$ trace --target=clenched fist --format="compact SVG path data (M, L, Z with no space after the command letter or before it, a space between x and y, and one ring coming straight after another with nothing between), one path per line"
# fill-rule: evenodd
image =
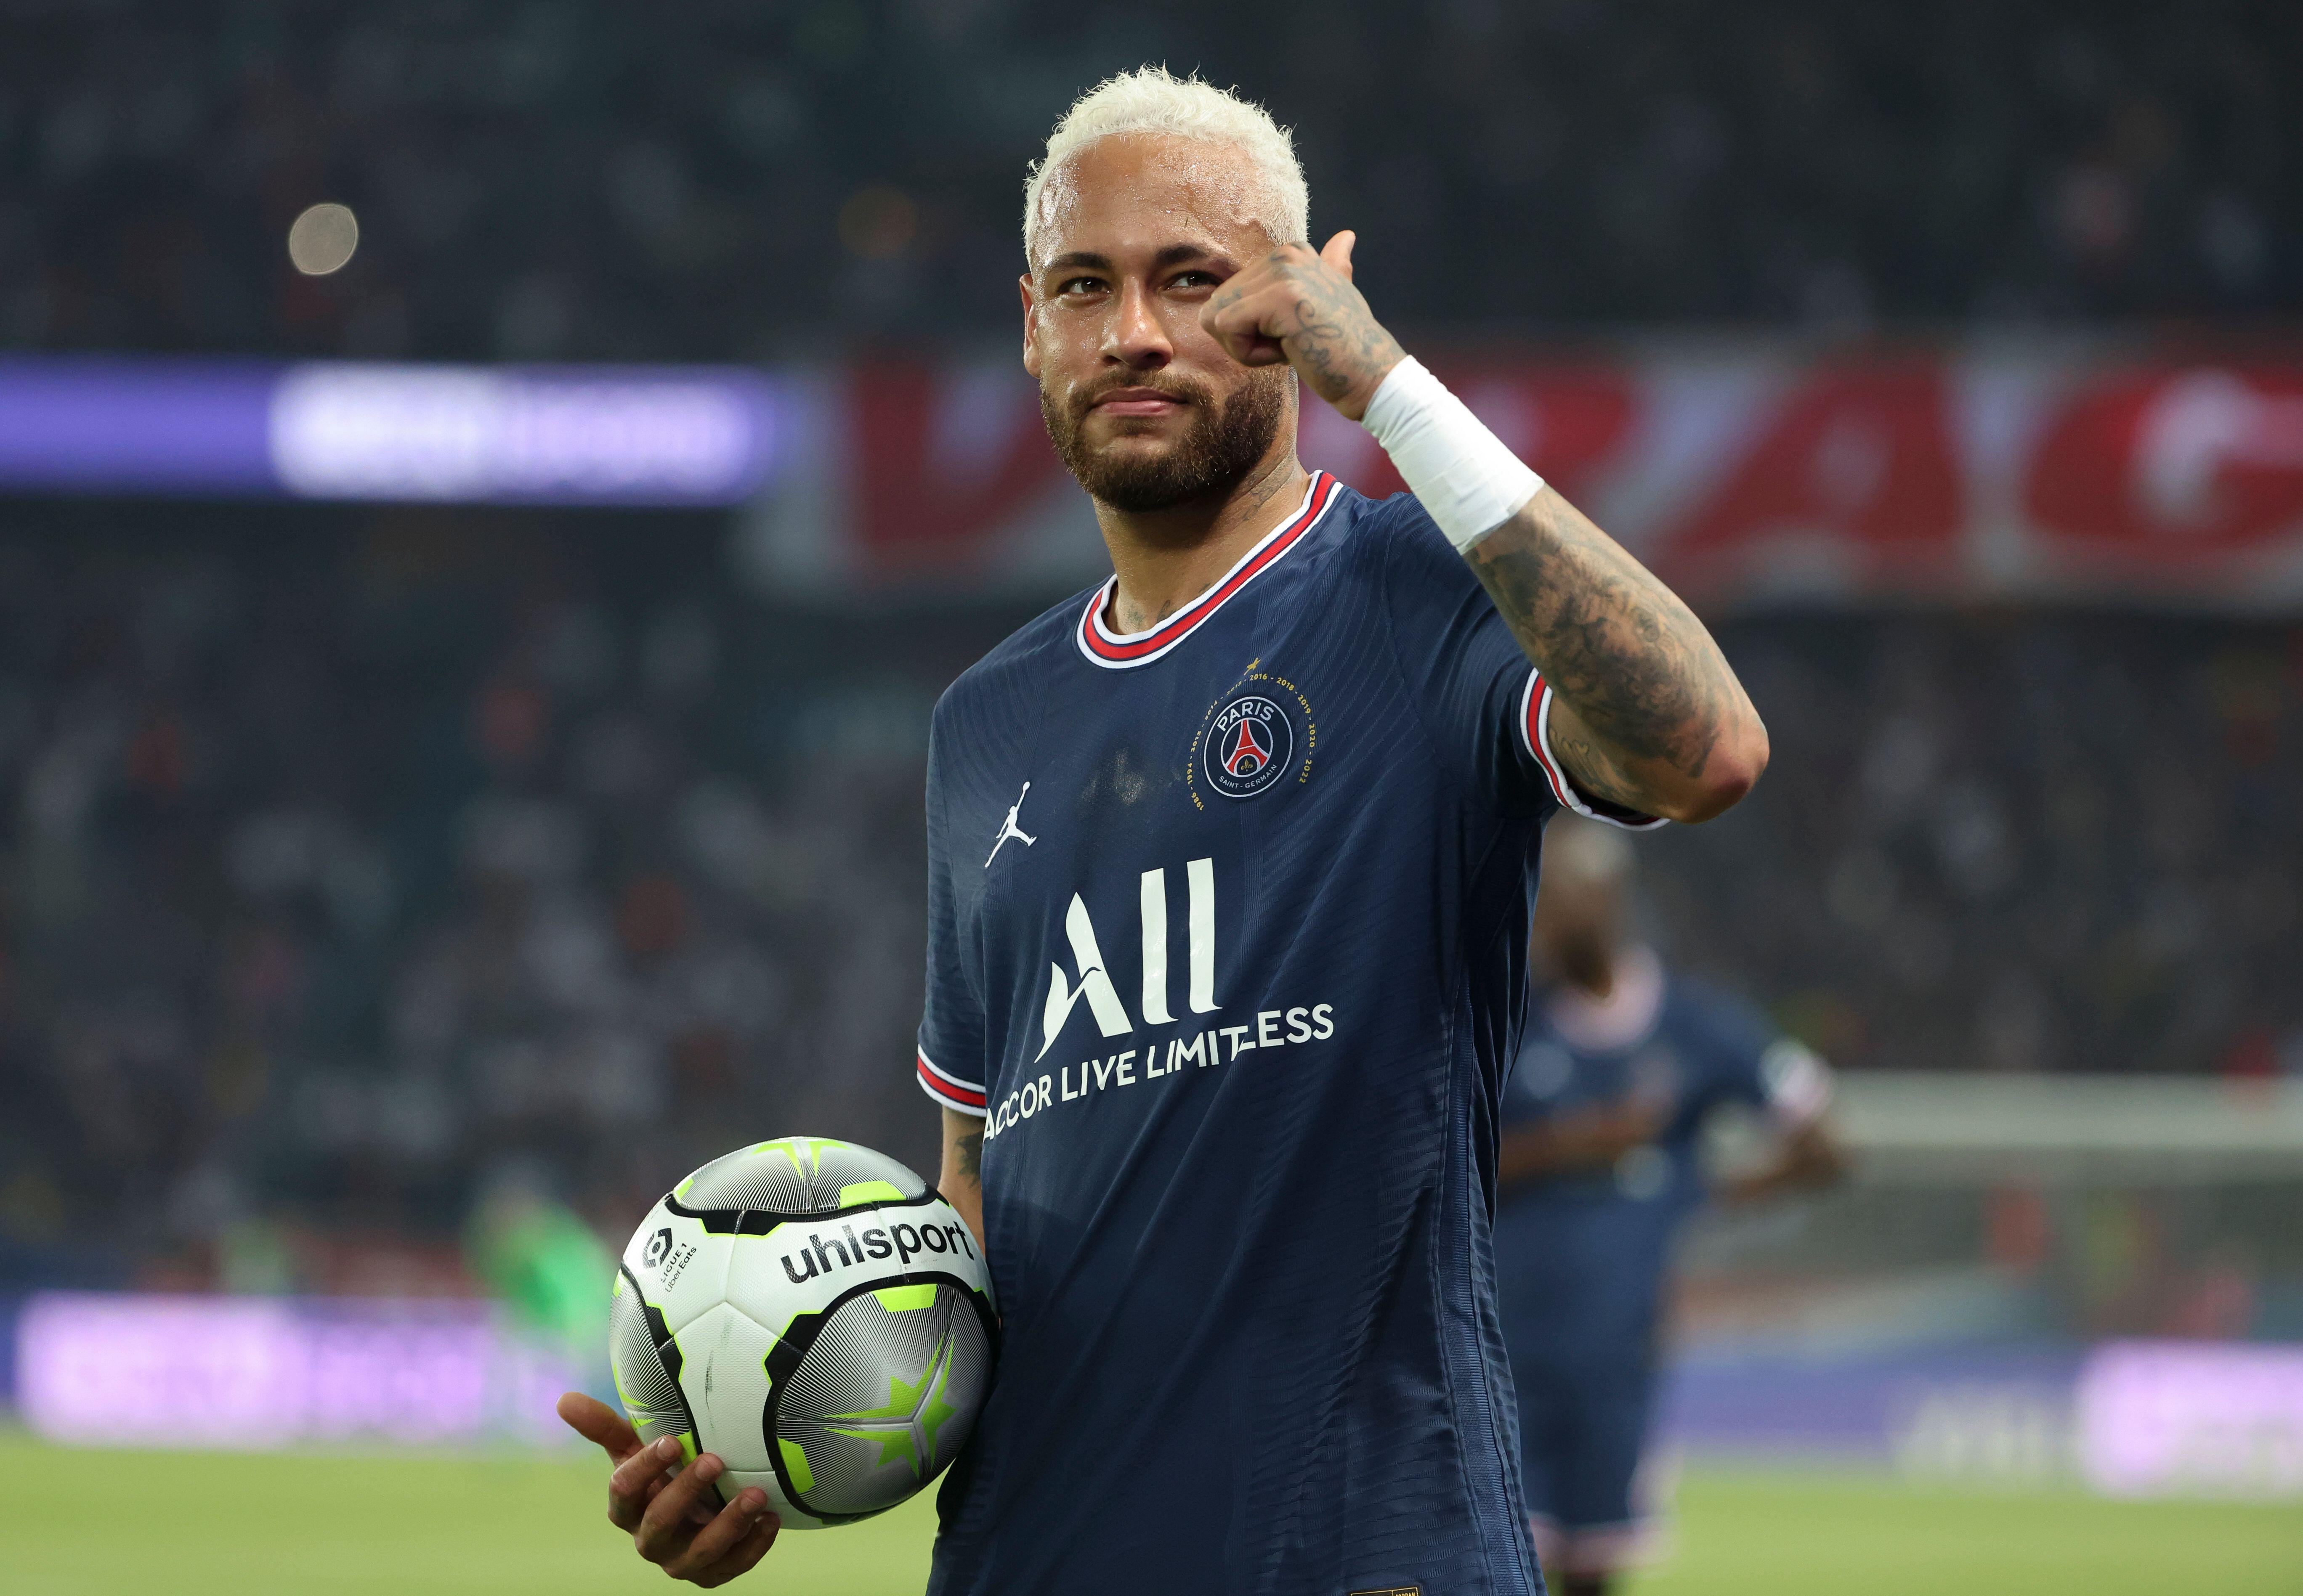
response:
M1201 323L1235 358L1250 366L1290 363L1305 383L1348 418L1358 422L1384 377L1405 353L1374 317L1354 283L1351 255L1356 234L1340 231L1317 254L1302 243L1280 246L1230 277L1201 310Z

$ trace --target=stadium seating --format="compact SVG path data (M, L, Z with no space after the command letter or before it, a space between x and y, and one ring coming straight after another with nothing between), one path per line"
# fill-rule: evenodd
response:
M445 12L408 3L278 11L207 0L128 13L83 2L28 9L0 23L0 173L5 173L0 340L15 347L337 353L373 357L660 359L811 353L830 340L1008 339L1018 177L1051 116L1083 84L1119 65L1160 59L1247 86L1301 130L1320 226L1360 229L1362 269L1400 325L1547 328L1669 321L1792 323L1842 333L1884 323L2012 323L2292 310L2303 300L2296 39L2266 8L2206 7L2172 27L2163 8L2022 4L1860 9L1796 0L1754 13L1682 1L1632 11L1574 3L1418 9L1330 1L1242 31L1224 12L1141 11L1094 28L1049 6L866 4L681 7L666 14L595 3ZM352 265L324 280L293 275L279 242L297 209L322 198L348 202L367 220ZM1464 303L1464 256L1510 264L1506 300Z
M475 521L468 512L172 507L164 537L135 505L16 503L0 540L0 773L22 797L8 832L0 1088L4 1273L79 1279L94 1256L165 1261L182 1281L341 1267L297 1229L451 1238L487 1147L565 1171L587 1208L618 1223L732 1137L802 1130L852 1136L929 1163L933 1125L905 1068L918 1004L923 868L918 808L927 705L948 679L1019 617L989 607L883 620L782 611L728 595L718 536L693 517ZM1775 727L1775 768L1745 809L1712 827L1643 844L1658 930L1683 962L1731 978L1848 1067L2264 1072L2303 1065L2303 1037L2279 956L2299 933L2297 836L2280 797L2303 785L2303 697L2290 630L2096 616L2004 627L1985 618L1835 615L1732 623L1723 637Z

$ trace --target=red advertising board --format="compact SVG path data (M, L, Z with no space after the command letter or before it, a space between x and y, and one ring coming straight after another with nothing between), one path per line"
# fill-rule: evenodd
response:
M1709 607L1892 597L2045 599L2281 606L2303 599L2303 362L2150 358L2096 349L1887 352L1804 360L1778 351L1666 346L1612 360L1435 359L1435 367L1523 458L1690 596ZM865 591L1070 591L1108 571L1091 512L1046 441L1031 382L1004 360L950 366L868 365L822 376L814 385L813 445L798 450L753 530L757 565L774 580ZM1389 463L1360 429L1314 402L1302 420L1302 457L1377 496L1400 489Z

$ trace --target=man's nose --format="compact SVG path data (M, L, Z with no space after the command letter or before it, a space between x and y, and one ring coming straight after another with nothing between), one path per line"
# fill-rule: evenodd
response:
M1169 363L1174 354L1172 340L1158 313L1157 298L1144 283L1131 281L1123 284L1115 297L1106 323L1102 353L1105 357L1135 369L1156 370Z

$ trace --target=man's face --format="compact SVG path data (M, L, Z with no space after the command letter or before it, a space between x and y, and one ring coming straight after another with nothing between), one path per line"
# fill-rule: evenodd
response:
M1611 878L1563 871L1543 878L1535 903L1531 952L1539 972L1590 988L1609 970L1623 932L1624 898L1622 884Z
M1106 138L1066 163L1047 185L1034 270L1020 281L1025 321L1025 366L1039 381L1048 431L1069 469L1092 496L1124 511L1151 511L1225 492L1294 441L1295 384L1286 366L1242 366L1199 325L1200 309L1224 279L1272 247L1262 225L1248 218L1255 195L1253 169L1239 151L1206 141L1147 135Z

